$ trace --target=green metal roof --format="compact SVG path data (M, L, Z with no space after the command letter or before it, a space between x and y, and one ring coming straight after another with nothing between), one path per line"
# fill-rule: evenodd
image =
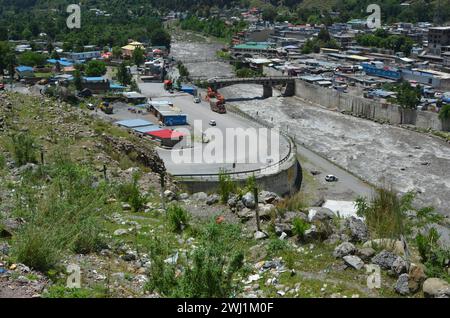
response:
M239 44L234 46L235 49L247 49L262 50L266 50L270 48L270 46L268 43L264 42L246 42L248 43Z

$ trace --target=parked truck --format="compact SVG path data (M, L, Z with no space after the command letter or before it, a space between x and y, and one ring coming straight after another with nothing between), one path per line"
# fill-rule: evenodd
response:
M226 113L226 109L223 100L221 100L214 98L210 98L210 106L212 111L223 114Z

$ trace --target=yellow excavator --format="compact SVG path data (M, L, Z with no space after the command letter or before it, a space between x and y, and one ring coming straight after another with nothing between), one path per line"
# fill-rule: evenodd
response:
M99 109L103 111L106 114L113 114L113 107L109 102L101 101L99 105Z

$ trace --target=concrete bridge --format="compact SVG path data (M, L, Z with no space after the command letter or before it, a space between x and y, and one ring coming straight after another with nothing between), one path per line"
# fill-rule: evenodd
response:
M207 80L208 84L212 89L216 91L221 88L233 85L240 84L258 84L263 85L263 98L273 97L273 86L279 85L286 86L284 94L286 96L293 96L295 93L295 78L287 76L273 76L271 77L265 77L243 78L214 78Z

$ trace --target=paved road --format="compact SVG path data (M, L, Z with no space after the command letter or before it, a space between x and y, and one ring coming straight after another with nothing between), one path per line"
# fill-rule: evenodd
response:
M271 136L272 132L256 124L231 113L221 114L211 111L208 103L203 101L199 104L195 104L191 95L183 93L168 94L160 83L139 83L139 87L143 95L150 97L154 100L168 100L173 102L174 106L180 109L182 113L188 115L188 121L192 128L195 141L190 145L182 144L184 149L172 150L159 149L158 152L164 161L169 172L173 174L202 174L217 173L222 169L235 172L246 171L263 168L274 163L283 158L289 153L289 144L286 139L273 132L275 135ZM226 143L231 142L233 138L227 138L227 134L232 128L246 130L250 128L257 130L257 143L246 138L240 148L237 142L233 148ZM181 155L185 158L191 158L195 163L180 163L176 161ZM207 139L212 140L206 144L201 144L202 132L204 132ZM204 159L200 162L195 160L195 154L202 154ZM216 120L217 126L212 128L209 124L210 120ZM273 153L269 149L278 149L278 153ZM223 138L214 139L214 136L223 135ZM260 141L265 141L267 146L262 145ZM241 137L243 132L236 131ZM229 150L234 148L234 154ZM237 163L234 169L232 163ZM215 146L217 152L213 151Z

